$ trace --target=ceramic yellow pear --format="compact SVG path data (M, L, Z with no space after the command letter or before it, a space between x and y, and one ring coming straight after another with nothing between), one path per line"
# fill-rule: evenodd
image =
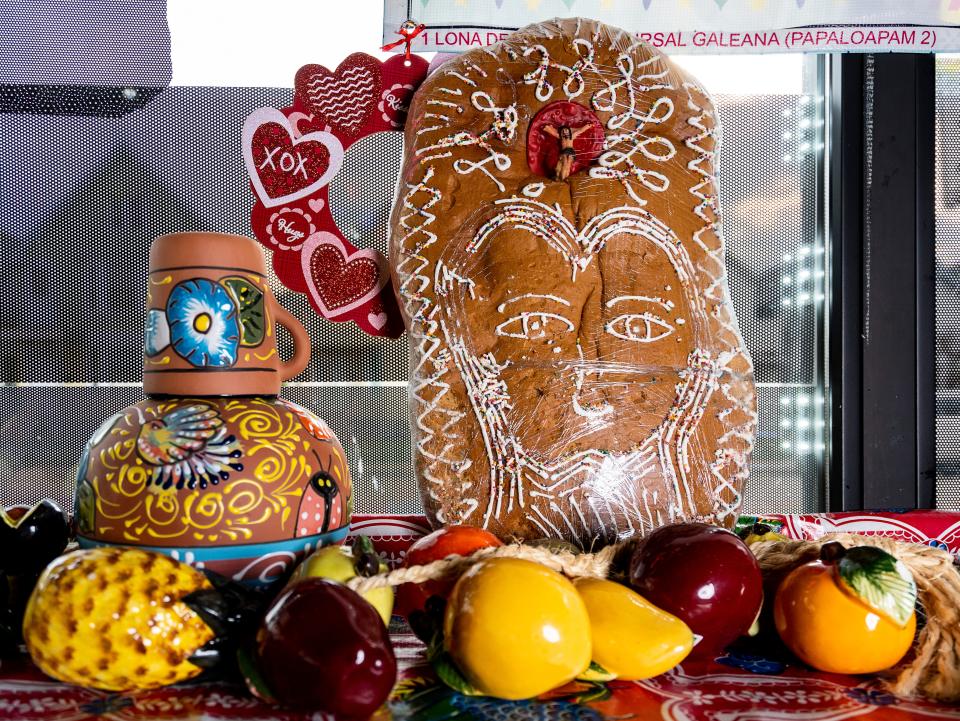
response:
M357 575L351 550L342 546L328 546L315 551L299 565L291 578L290 583L310 577L321 577L344 583ZM387 586L366 592L362 596L374 606L386 625L389 625L394 601L393 587ZM380 573L386 572L388 568L382 561L379 566Z
M72 552L52 562L41 576L26 608L23 630L25 642L32 659L45 674L64 682L111 691L154 688L183 681L200 674L202 669L189 661L191 655L214 637L214 632L181 599L195 591L212 587L203 574L162 554L132 549L105 548Z
M520 559L494 558L476 564L462 576L455 586L447 603L444 625L444 645L467 681L481 694L512 700L534 697L574 679L589 666L591 648L589 620L585 606L572 583L563 576L537 563Z
M590 619L593 660L613 677L625 680L639 680L655 677L674 667L689 654L693 646L693 633L683 621L653 605L631 589L609 580L592 578L581 578L574 581L575 586L584 602Z

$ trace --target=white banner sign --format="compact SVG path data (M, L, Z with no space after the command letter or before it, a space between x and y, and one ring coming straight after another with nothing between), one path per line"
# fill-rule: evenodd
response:
M517 28L552 17L587 17L630 31L656 47L677 53L862 52L960 52L960 0L385 0L383 44L398 40L397 30L407 18L426 25L426 29L413 40L414 51L458 52L495 43Z

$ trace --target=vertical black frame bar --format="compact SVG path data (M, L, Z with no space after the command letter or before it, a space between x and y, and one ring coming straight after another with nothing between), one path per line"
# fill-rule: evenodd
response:
M933 507L935 477L934 284L934 60L932 55L891 54L870 56L848 55L832 59L831 237L833 242L831 335L832 421L831 485L828 490L829 510L896 507Z
M858 54L832 56L829 70L831 111L830 140L830 190L831 272L829 377L831 390L830 398L831 458L827 496L827 510L858 508L863 506L861 387L862 234L863 214L863 121L864 115L863 56Z
M916 140L917 154L916 236L917 332L917 508L933 508L935 504L936 464L936 361L935 353L936 315L935 255L936 219L935 201L936 187L936 55L917 55L917 72L916 77L917 99L916 109L918 132Z

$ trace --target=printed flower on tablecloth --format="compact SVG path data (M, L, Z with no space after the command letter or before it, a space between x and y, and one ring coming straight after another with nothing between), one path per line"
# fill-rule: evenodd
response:
M725 655L716 659L716 663L745 670L752 673L767 675L780 675L786 668L786 664L780 661L753 654L736 651L730 651Z
M169 322L171 344L176 353L193 365L199 367L230 367L236 362L240 336L236 306L225 288L207 279L197 278L181 282L171 291L166 308L166 315Z
M897 698L893 695L878 689L859 686L846 689L846 695L855 700L865 704L877 706L886 706L898 703Z
M459 712L459 716L480 721L516 721L550 719L557 721L602 721L604 715L595 708L562 700L536 701L508 701L494 698L465 696L455 693L450 699L450 705Z
M117 695L112 695L102 698L93 700L79 706L79 710L95 716L99 716L119 712L129 708L133 706L133 700L127 696Z

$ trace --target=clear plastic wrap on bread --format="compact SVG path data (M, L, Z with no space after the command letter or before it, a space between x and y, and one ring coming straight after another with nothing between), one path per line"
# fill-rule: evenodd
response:
M729 298L715 174L720 131L709 94L667 57L623 31L592 21L565 18L524 28L493 47L470 51L441 65L416 93L407 122L404 164L391 226L391 265L411 344L410 409L416 472L426 510L433 523L481 525L504 537L559 537L592 548L671 522L693 518L731 525L740 508L756 423L753 369Z

